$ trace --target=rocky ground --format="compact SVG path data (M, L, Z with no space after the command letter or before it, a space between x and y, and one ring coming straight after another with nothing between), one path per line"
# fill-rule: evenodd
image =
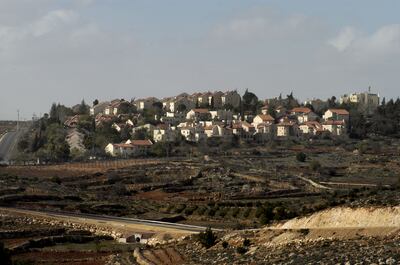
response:
M187 257L187 264L347 264L400 264L400 235L393 237L382 237L378 238L366 237L362 237L355 239L342 240L336 239L322 239L310 241L289 241L285 243L275 244L268 242L253 242L260 239L250 239L250 245L244 248L244 253L238 253L238 248L243 244L243 240L235 239L236 243L231 240L228 246L224 248L221 242L209 249L206 249L199 244L191 244L187 241L180 244L178 249Z

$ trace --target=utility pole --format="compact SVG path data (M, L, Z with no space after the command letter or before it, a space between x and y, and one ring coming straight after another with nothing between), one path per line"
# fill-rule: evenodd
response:
M17 113L17 133L19 130L19 122L20 112L18 108Z

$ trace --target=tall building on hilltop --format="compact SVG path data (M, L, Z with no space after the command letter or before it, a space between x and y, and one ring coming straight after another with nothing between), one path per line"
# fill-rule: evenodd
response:
M368 114L372 114L377 107L378 107L380 103L380 99L379 94L371 92L371 87L369 87L368 91L360 93L354 93L347 95L348 94L343 95L340 99L340 103L357 103L361 111L362 111Z

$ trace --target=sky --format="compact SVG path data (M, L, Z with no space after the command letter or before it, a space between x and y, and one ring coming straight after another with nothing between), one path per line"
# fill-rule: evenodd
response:
M94 99L107 100L118 98L130 99L151 96L161 97L177 95L182 92L225 90L238 90L241 94L247 88L262 99L292 93L300 99L337 97L345 93L366 91L370 85L373 91L387 98L399 97L400 60L400 0L339 0L333 1L311 0L87 0L0 0L0 119L16 119L18 109L23 119L30 119L34 113L38 115L48 112L53 101L70 106L78 103L83 99L90 104Z

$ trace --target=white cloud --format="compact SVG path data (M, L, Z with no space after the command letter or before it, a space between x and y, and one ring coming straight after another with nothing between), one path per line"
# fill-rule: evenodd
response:
M42 17L30 23L24 25L16 26L12 26L0 25L0 48L5 49L29 37L40 37L44 35L48 34L61 28L66 25L68 25L77 20L78 16L74 11L68 10L55 10L48 13Z
M370 35L364 34L351 27L347 27L341 30L341 32L334 38L327 42L340 52L348 51L352 54L359 57L373 56L378 58L382 56L394 54L400 54L400 24L393 24L389 25L386 25L380 28Z
M296 31L300 29L303 31L308 28L311 31L315 30L313 23L309 17L297 14L289 16L285 16L267 9L262 9L257 12L251 12L241 16L235 17L216 26L212 31L211 37L222 40L228 40L251 41L259 39L274 38L284 38L297 35Z
M74 22L78 19L78 14L71 10L55 10L50 12L43 17L36 21L29 27L31 32L33 36L38 37L42 36L51 32L65 25L70 24Z
M360 45L362 45L361 41L364 41L364 46L366 50L371 52L387 54L396 53L400 53L400 24L393 24L391 25L387 25L382 27L373 34L363 40L360 40Z
M357 36L356 30L352 27L345 27L345 28L341 30L339 34L334 38L328 41L328 43L334 47L339 51L342 52L349 48L355 40Z

